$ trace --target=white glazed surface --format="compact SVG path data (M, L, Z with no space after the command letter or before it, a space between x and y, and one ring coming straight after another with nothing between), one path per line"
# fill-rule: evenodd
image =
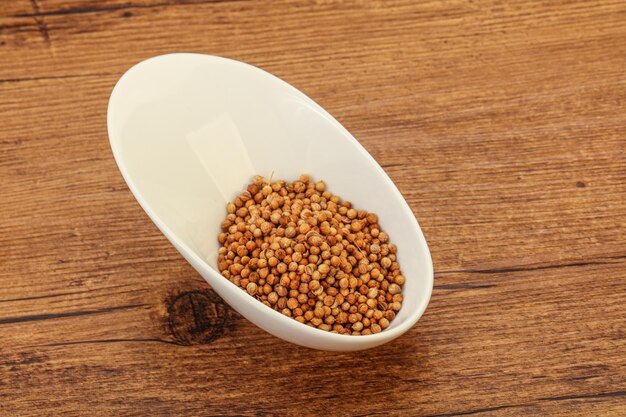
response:
M172 244L228 304L253 323L270 333L287 341L312 348L336 351L350 351L371 348L392 340L410 329L426 309L433 288L433 267L428 247L413 213L393 183L377 163L341 124L312 100L290 85L262 70L244 63L214 56L181 53L154 57L139 63L127 71L118 82L110 97L108 112L108 131L112 150L122 175L141 206ZM268 308L223 277L216 269L220 224L225 216L225 204L246 186L254 174L272 175L276 178L292 180L304 172L326 182L330 191L352 202L356 207L377 213L382 227L398 247L398 259L406 280L403 290L404 300L402 308L390 327L379 334L362 336L338 335L309 327Z

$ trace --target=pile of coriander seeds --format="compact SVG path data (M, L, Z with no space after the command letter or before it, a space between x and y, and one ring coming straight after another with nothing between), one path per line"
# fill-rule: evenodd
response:
M222 275L264 304L299 322L323 330L341 334L362 335L378 333L388 327L403 304L402 288L405 279L400 270L396 257L397 248L380 228L376 214L353 208L352 204L330 193L323 181L313 182L308 175L301 175L299 179L289 183L282 180L268 181L260 176L255 176L252 183L234 201L227 204L227 215L221 226L222 231L219 235L218 267Z

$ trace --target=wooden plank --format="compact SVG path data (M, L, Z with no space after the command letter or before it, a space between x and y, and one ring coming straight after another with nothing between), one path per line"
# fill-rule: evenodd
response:
M284 344L231 312L222 336L213 343L179 347L165 327L157 326L167 305L167 292L153 284L143 300L150 306L80 316L2 324L5 343L13 348L10 354L3 353L2 375L23 377L5 381L3 394L12 401L3 403L8 413L33 402L44 415L58 408L77 411L97 408L104 414L123 412L198 414L209 406L210 414L252 414L261 411L283 415L319 415L332 400L338 413L385 414L385 410L424 415L453 414L486 409L494 415L512 415L546 413L557 415L587 415L598 409L618 415L624 408L623 398L626 387L623 377L624 326L623 309L623 265L557 268L549 279L532 271L488 275L496 284L483 288L436 289L430 308L420 324L406 336L379 349L358 354L328 354ZM206 291L200 280L188 280L186 273L172 274L169 284L182 291ZM69 395L64 393L71 381L84 381ZM601 273L605 280L590 283L588 277ZM88 393L95 387L104 387L96 397ZM589 316L601 303L602 314ZM438 281L454 281L455 277L443 276ZM276 404L276 394L288 407ZM123 366L112 362L112 357L123 361Z
M393 124L390 133L384 125L371 126L371 131L357 126L368 123L369 112L355 111L338 106L334 113L347 115L342 117L371 152L387 169L409 200L419 219L430 219L423 226L431 244L442 249L433 252L435 263L452 270L465 269L513 267L596 261L625 256L622 234L625 209L618 199L626 190L624 179L626 157L623 150L626 145L619 114L593 114L594 110L580 114L577 124L557 123L549 120L565 120L571 113L568 109L581 99L596 103L620 99L612 83L607 81L585 93L577 90L554 94L553 103L559 102L562 107L553 107L547 114L539 105L541 98L529 99L527 108L538 117L528 121L525 113L508 118L509 109L497 110L492 102L492 117L477 116L473 122L491 130L482 132L476 127L462 128L471 121L460 122L460 131L451 129L453 118L464 118L465 109L454 110L440 106L438 130L425 121L407 124ZM77 159L89 181L96 181L92 173L101 169L94 162L103 161L111 172L107 178L116 190L125 188L109 155L105 124L106 100L115 76L51 80L4 84L0 94L19 100L4 102L4 109L20 113L20 117L5 120L6 140L21 146L6 146L6 158L17 162L13 169L15 181L19 182L30 175L46 175L53 168L64 167L66 171L58 171L56 182L62 186ZM46 210L31 195L37 182L11 198L22 198L13 204L29 204L40 210ZM34 146L49 150L45 160L31 159ZM50 98L37 104L37 97L44 92ZM469 240L475 243L466 251L458 251ZM93 97L98 97L98 104L84 106ZM20 109L20 100L30 103L28 109ZM82 87L74 92L69 90L77 81ZM503 248L498 237L506 238L508 245ZM93 192L90 183L84 192ZM77 118L82 123L67 123ZM63 142L76 151L61 146ZM85 149L84 142L94 143Z
M620 416L626 414L626 280L626 152L624 105L626 98L626 6L622 1L420 2L404 1L288 2L278 8L274 2L139 0L134 1L24 0L0 4L0 331L0 415L172 415L483 415ZM427 236L436 268L435 291L427 313L407 335L379 349L353 354L327 354L289 345L257 329L228 308L165 240L130 195L112 159L106 133L106 105L112 86L127 67L151 55L182 50L225 55L259 65L299 87L336 116L382 164L408 200Z

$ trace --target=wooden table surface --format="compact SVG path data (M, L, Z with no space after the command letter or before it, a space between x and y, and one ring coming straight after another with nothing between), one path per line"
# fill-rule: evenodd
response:
M84 0L3 0L0 11L0 415L40 415L447 416L626 416L626 3L621 0L575 1L305 1L282 3L270 1ZM112 157L106 131L107 99L116 81L129 66L150 56L175 51L189 51L226 56L258 65L298 87L335 115L385 168L412 206L429 243L436 271L434 293L425 315L406 335L380 348L358 353L325 353L288 344L261 331L226 306L156 229L129 192Z

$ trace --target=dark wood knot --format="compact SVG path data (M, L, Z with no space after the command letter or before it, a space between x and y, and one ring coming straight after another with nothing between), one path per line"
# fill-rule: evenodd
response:
M172 299L168 309L169 330L176 343L183 345L209 344L222 335L229 316L229 308L219 296L212 291L206 290L184 291Z

